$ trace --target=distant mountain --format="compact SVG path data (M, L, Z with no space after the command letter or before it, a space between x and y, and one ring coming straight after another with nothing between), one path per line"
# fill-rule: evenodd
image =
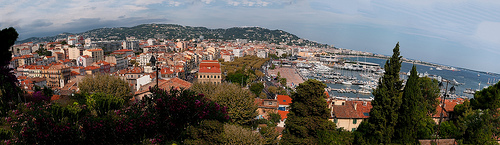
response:
M131 27L105 28L100 28L81 33L63 33L55 36L43 37L32 37L18 42L20 43L29 42L49 42L61 38L66 38L70 35L80 35L86 38L92 38L98 40L124 40L128 37L132 36L141 39L156 38L190 40L202 36L206 39L217 39L228 40L243 39L261 41L266 41L270 43L277 43L284 42L289 45L293 45L293 44L301 46L307 45L321 47L326 47L326 44L321 44L308 40L302 39L295 35L281 30L270 30L265 28L255 27L236 27L225 29L209 29L205 27L198 27L184 26L173 24L142 24L137 26Z

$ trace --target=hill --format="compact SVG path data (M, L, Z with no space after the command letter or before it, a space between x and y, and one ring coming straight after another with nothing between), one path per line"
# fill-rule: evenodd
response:
M289 45L295 45L302 46L306 45L320 47L327 47L327 44L321 44L308 40L302 39L295 35L281 30L271 30L259 27L236 27L225 29L209 29L205 27L195 27L172 24L143 24L131 27L101 28L95 29L81 33L63 33L55 36L41 37L32 37L18 42L18 43L31 42L42 42L46 41L49 42L61 38L66 38L70 35L80 35L86 38L92 38L98 40L124 40L128 37L135 37L139 39L157 38L189 40L202 36L206 39L219 39L226 40L245 39L253 41L265 41L278 44L283 42Z

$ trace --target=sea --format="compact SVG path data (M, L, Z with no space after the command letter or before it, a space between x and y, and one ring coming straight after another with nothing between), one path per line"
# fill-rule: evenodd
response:
M436 75L441 76L443 79L450 80L456 79L455 80L460 83L465 83L462 85L455 86L456 90L455 95L461 96L469 98L473 98L475 95L464 93L464 90L468 89L477 90L481 90L486 87L491 86L498 82L500 79L500 75L496 74L480 72L459 68L455 70L445 70L447 69L438 70L434 67L425 65L415 64L417 69L418 73L427 73L431 75ZM335 91L330 91L330 96L344 97L355 98L369 98L374 96L371 94L347 93L339 93ZM354 57L344 58L349 60L356 61L363 61L375 63L379 64L383 68L387 59L374 58ZM339 72L345 75L358 77L358 79L363 79L359 76L360 71L352 71L336 69L333 71ZM327 86L339 89L344 88L359 89L359 86L353 85L348 86L340 84L333 84L327 83ZM410 71L413 65L412 63L403 62L400 71L406 73ZM407 75L400 75L401 78L407 78ZM448 85L448 91L451 87L451 84Z

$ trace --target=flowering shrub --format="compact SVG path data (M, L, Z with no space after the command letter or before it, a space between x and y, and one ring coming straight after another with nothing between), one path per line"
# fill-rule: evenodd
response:
M64 107L51 104L45 101L39 102L20 104L16 110L9 112L9 117L5 119L14 133L14 138L3 143L40 144L67 144L71 143L84 144L126 144L141 143L141 141L148 141L152 143L160 143L182 141L184 133L189 126L197 125L204 120L216 120L222 122L228 121L227 108L205 98L203 94L195 95L192 91L172 89L167 91L154 88L150 91L154 94L135 104L125 108L120 106L124 102L108 98L95 100L108 100L99 103L99 101L86 101L96 104L85 104L81 105L77 103ZM97 111L101 112L96 114Z

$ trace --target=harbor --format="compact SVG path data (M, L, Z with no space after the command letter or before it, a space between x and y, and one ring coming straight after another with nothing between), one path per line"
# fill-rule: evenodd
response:
M277 71L280 71L282 77L287 78L287 86L293 88L302 82L308 79L316 79L328 85L325 89L331 97L335 97L361 99L373 99L372 90L376 89L379 79L384 74L383 66L386 60L378 58L346 57L340 59L334 56L321 56L315 61L291 61L287 66L268 71L272 74L276 74ZM488 74L479 74L475 72L450 67L446 67L448 69L443 69L444 67L436 67L428 65L424 65L416 64L419 77L428 77L439 82L444 81L448 82L450 86L454 86L457 90L455 94L450 94L450 98L472 98L475 92L494 84L500 80L500 76L495 76ZM413 64L405 62L403 62L400 72L400 77L404 84L410 74L409 72Z

